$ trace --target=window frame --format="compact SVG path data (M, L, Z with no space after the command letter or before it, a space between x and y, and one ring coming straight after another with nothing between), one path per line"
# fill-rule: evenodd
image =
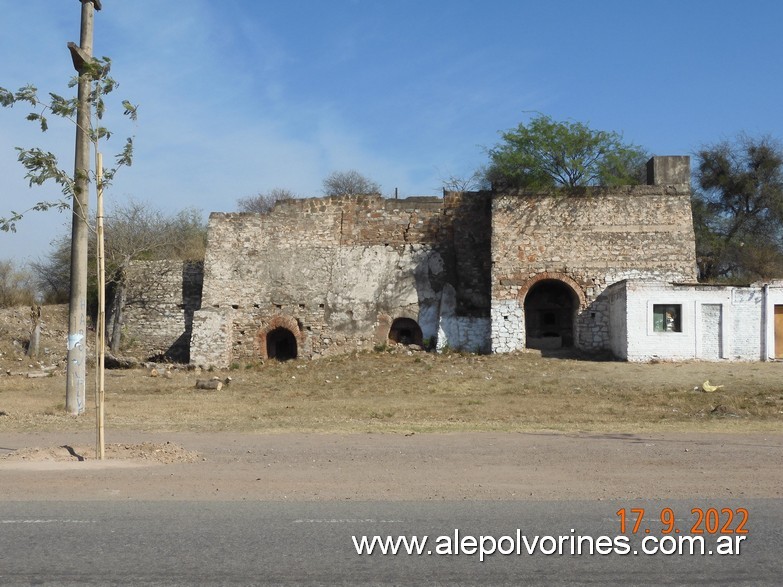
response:
M681 334L685 333L684 322L684 310L685 304L672 302L662 302L660 303L650 302L650 326L649 333L657 335L668 335L666 336ZM671 325L666 325L666 317L667 313L673 313L673 321Z

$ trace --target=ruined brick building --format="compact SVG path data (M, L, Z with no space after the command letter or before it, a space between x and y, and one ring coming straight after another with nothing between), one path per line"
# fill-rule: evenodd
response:
M648 163L648 185L611 188L592 187L563 193L489 192L445 193L443 197L420 197L397 200L373 196L333 197L282 201L269 214L213 213L209 218L207 251L202 274L191 267L164 262L139 269L155 276L158 294L146 285L139 286L126 307L126 329L144 340L150 351L188 358L192 363L225 367L235 362L272 358L312 358L393 343L413 343L438 349L451 348L482 352L508 352L525 348L555 349L569 346L586 351L610 351L622 359L677 358L736 358L754 360L775 356L773 315L780 307L783 320L783 289L775 285L751 288L737 296L733 290L697 285L688 157L655 157ZM746 336L746 346L732 344L749 312L759 312L758 329ZM748 299L748 310L735 310L736 299ZM147 327L157 322L159 338Z

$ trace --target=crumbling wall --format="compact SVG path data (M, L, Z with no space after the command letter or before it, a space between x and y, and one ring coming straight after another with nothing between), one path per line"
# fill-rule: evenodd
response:
M507 352L522 348L533 338L540 344L555 342L587 350L612 349L610 299L602 294L609 285L627 279L654 279L663 282L696 281L696 270L687 157L653 158L647 167L651 185L614 188L585 188L554 193L445 193L443 198L384 199L378 195L281 201L268 214L216 213L210 215L202 308L195 314L191 362L224 367L234 361L262 359L282 353L305 357L315 357L386 344L395 318L414 319L422 332L415 334L424 344L481 351ZM550 311L548 297L556 298L560 314ZM526 299L537 301L526 314ZM542 327L556 313L552 327Z
M456 282L456 306L454 310L457 315L475 318L488 318L491 304L491 291L490 276L491 272L492 220L491 220L493 192L459 192L447 193L444 199L445 230L450 231L446 241L449 245Z
M189 362L193 314L200 307L204 265L200 262L188 262L169 260L155 261L133 261L126 272L127 290L122 322L123 338L122 346L136 355L146 358L157 358L180 362Z
M202 308L211 312L209 319L196 315L197 329L192 350L191 362L224 366L226 355L233 361L263 359L268 355L265 335L274 321L288 318L294 321L289 329L295 336L298 356L315 357L358 349L369 349L388 342L389 329L395 318L411 318L419 324L425 342L432 344L439 335L441 294L446 283L453 287L466 315L489 315L488 263L490 245L488 207L483 203L485 218L470 223L461 205L481 206L463 194L449 194L444 198L384 199L378 196L329 197L278 202L270 214L216 213L210 215ZM232 335L210 338L219 314ZM483 251L483 260L475 262L476 251ZM469 245L455 247L455 242L464 239Z

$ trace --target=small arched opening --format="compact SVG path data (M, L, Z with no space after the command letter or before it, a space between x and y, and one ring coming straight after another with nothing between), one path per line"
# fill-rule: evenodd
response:
M526 340L526 347L540 350L574 347L574 327L577 311L579 307L579 298L574 290L565 283L556 279L544 279L534 284L529 290L525 298L524 305Z
M268 358L283 361L294 359L297 357L297 342L296 338L292 332L286 328L281 327L277 327L267 333L266 338L266 352Z
M391 342L398 344L408 345L413 344L423 346L423 335L421 329L415 320L408 318L396 318L393 322L390 329L388 337Z

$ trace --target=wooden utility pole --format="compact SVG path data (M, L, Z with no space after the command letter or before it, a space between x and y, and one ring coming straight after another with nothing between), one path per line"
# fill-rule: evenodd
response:
M69 323L67 350L66 411L73 416L85 412L86 386L87 283L88 263L88 218L90 155L91 105L89 100L92 77L89 66L92 62L94 9L101 10L100 0L81 0L81 26L79 47L72 43L68 45L75 68L79 75L77 98L78 102L75 153L74 189L72 211L71 267L70 282Z
M105 457L104 410L105 391L104 382L106 324L105 326L105 269L104 236L103 182L102 174L103 170L102 154L96 151L96 184L97 188L96 237L96 252L98 283L98 312L96 344L96 389L95 393L96 413L96 458L102 461Z

